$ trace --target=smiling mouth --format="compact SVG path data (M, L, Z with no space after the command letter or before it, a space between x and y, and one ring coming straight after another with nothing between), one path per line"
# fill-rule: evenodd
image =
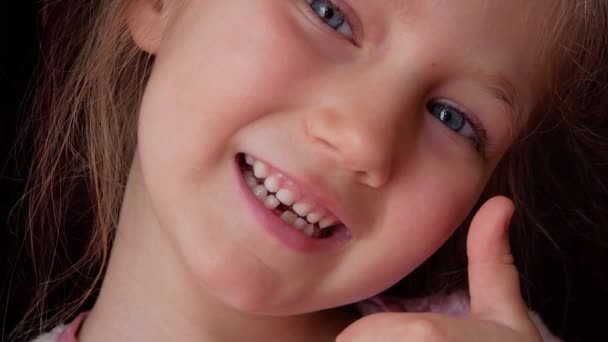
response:
M300 198L296 190L291 189L281 174L273 172L270 166L249 155L242 153L237 156L240 169L246 183L261 205L273 213L295 230L312 239L325 239L330 238L341 229L346 229L344 225L320 205L312 200Z

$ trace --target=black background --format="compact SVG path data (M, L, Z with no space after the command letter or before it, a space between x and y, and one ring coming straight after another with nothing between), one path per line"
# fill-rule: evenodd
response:
M29 137L23 135L18 123L22 121L33 91L32 80L37 71L38 61L40 57L38 16L41 4L35 1L28 0L4 1L0 5L0 330L2 341L7 341L6 334L19 320L32 296L28 287L32 287L30 276L24 258L18 258L19 251L23 256L23 233L20 229L16 215L8 216L22 194L28 158L27 150L16 151L15 144L19 135L27 147Z
M24 254L23 229L18 215L9 215L22 194L29 155L27 149L29 138L19 126L27 112L29 102L34 91L32 81L38 74L41 56L40 47L42 32L39 24L41 3L31 0L5 1L0 10L0 331L2 336L12 329L19 320L32 297L31 267ZM608 325L608 264L607 252L608 240L594 242L571 240L569 245L571 268L577 272L569 287L570 297L566 306L559 298L540 298L535 301L542 301L541 314L553 330L561 332L567 341L606 340ZM592 255L601 256L602 260L580 260L577 251L588 251L591 245L598 251ZM24 141L25 149L15 150L15 143L18 137ZM593 277L587 276L586 267L595 269ZM547 269L558 266L559 260L555 260L555 264L547 263ZM561 275L554 278L555 283L562 281Z

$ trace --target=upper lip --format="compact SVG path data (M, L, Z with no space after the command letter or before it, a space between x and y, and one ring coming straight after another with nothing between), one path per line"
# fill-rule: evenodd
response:
M281 174L288 180L296 185L299 189L304 197L312 199L317 204L328 211L328 213L336 218L340 222L338 223L348 227L342 210L338 203L338 199L330 194L333 192L327 186L323 186L323 181L321 176L311 176L299 178L296 177L273 164L252 154L256 159L262 161Z

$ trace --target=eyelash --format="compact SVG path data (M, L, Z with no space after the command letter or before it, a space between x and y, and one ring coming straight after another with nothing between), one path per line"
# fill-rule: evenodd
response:
M355 39L354 29L346 9L344 8L342 4L337 1L333 0L306 0L309 5L309 8L313 14L315 16L320 20L322 24L326 25L335 31L341 34L352 42L356 44ZM314 5L325 5L329 6L332 14L341 16L343 19L339 21L339 27L333 27L327 19L328 18L324 18L321 13L318 13L318 9ZM339 28L345 25L347 26L343 29Z
M461 110L455 106L444 101L432 100L427 105L428 112L445 125L449 129L455 133L470 139L478 153L484 157L485 157L487 146L487 134L482 124L464 111ZM446 110L457 113L462 116L463 121L461 127L457 130L450 127L445 123L446 118L440 118L439 115L447 115ZM472 132L472 136L461 134L462 130L465 129L466 125L469 125ZM434 109L438 109L442 109L441 114L437 115L434 113Z
M353 26L348 14L344 9L342 4L337 0L306 0L313 15L317 17L322 24L326 25L335 31L341 34L356 44L354 34ZM473 144L477 152L485 159L487 144L487 136L482 124L463 111L450 104L441 101L433 100L427 106L427 110L445 125L445 121L433 114L432 108L437 105L443 106L443 109L449 109L457 113L463 117L463 125L469 125L474 136L466 136ZM338 25L348 25L345 33L337 27L332 26L331 23L318 12L319 8L315 8L315 4L323 5L327 5L336 12L329 16L338 15L343 19L338 21ZM447 128L460 135L465 136L460 133L463 127L456 131L446 125Z

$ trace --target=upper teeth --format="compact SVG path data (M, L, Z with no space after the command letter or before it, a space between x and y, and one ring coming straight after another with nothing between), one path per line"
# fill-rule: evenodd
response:
M259 161L256 161L253 166L255 178L256 177L260 179L269 177L269 167L265 164Z
M254 165L255 161L255 160L252 156L248 155L245 155L245 160L248 165Z
M264 185L268 190L269 191L275 193L279 191L279 182L277 178L273 177L267 177L264 181ZM260 178L265 178L263 177L257 177Z
M276 194L276 196L279 200L282 203L288 206L290 206L295 203L294 202L294 196L292 192L290 190L286 189L280 189Z
M311 212L312 208L312 204L305 202L300 202L293 204L293 206L292 206L294 210L299 216L304 217L305 217Z
M308 236L313 236L315 231L315 224L318 224L319 229L324 229L337 224L339 222L332 215L324 214L326 211L307 200L298 200L296 194L293 190L281 187L281 182L282 176L278 175L274 175L270 167L262 161L256 160L251 155L245 155L245 160L247 164L253 167L253 172L249 171L244 174L247 183L251 188L254 194L267 208L272 210L277 208L281 203L287 206L291 206L291 210L285 212L280 215L282 219ZM261 185L258 180L262 180Z
M320 220L319 225L320 228L323 229L331 226L337 223L336 220L330 217L327 217Z

